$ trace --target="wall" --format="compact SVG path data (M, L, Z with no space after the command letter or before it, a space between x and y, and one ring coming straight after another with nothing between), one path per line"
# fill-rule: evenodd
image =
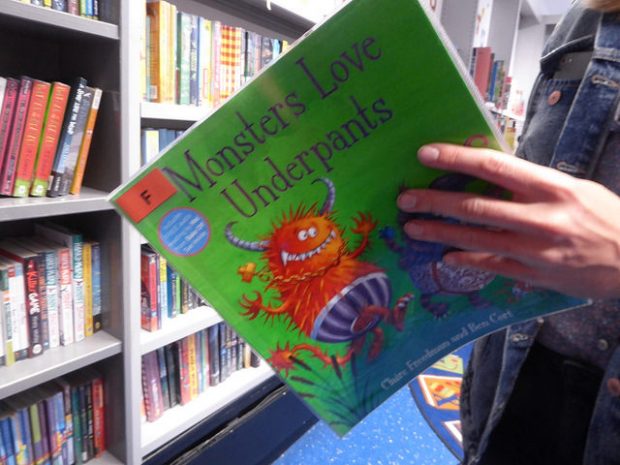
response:
M516 95L516 91L520 89L523 93L525 101L527 102L533 85L539 70L539 61L546 37L546 32L547 26L543 24L537 24L531 21L522 21L521 26L518 32L514 56L512 63L511 73L513 80L511 95Z

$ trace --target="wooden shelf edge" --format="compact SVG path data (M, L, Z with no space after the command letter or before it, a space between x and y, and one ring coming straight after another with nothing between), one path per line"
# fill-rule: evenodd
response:
M205 306L190 310L188 313L179 315L173 319L169 319L165 322L165 326L160 331L150 332L141 329L140 336L140 349L141 355L145 354L207 328L216 324L223 320L216 311L210 307Z
M73 31L111 40L120 40L119 27L114 24L82 17L44 7L22 3L16 0L4 0L0 6L0 15L10 16L16 20L44 25L53 29Z
M82 341L66 346L48 350L38 357L22 360L9 367L5 366L0 367L0 399L5 398L91 364L95 363L120 353L122 349L122 342L106 332L100 331Z
M216 386L209 388L197 398L184 406L177 406L168 410L155 422L142 424L142 457L146 456L169 441L237 399L273 376L273 372L267 364L263 363L260 367L244 369L234 373L224 382Z

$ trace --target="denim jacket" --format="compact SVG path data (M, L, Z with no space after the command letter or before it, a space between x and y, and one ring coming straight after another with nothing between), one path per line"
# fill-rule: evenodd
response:
M575 5L564 21L563 32L552 35L541 60L541 71L528 106L528 116L518 154L531 161L549 166L582 178L592 178L611 132L619 132L620 125L620 15L596 13ZM487 446L491 433L498 424L523 364L542 324L542 319L512 326L476 342L464 380L461 397L461 416L464 435L464 465L477 465ZM620 348L616 348L610 358L598 395L591 422L584 457L584 465L620 465L620 394L608 386L620 379ZM581 81L568 81L553 79L553 74L563 55L570 52L593 49L593 57ZM573 30L590 22L593 34L578 34ZM557 90L563 96L558 103L549 97ZM620 171L620 153L613 169ZM550 125L559 125L551 132ZM619 194L620 186L616 186L615 192Z

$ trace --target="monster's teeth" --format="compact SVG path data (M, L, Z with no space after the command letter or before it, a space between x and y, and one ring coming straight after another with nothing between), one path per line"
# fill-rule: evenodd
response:
M281 255L281 258L283 266L286 266L287 263L289 258L289 254L287 252L283 251Z

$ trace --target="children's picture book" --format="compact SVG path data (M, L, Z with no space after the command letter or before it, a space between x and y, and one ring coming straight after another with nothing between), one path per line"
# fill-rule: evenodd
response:
M110 195L111 203L128 218L170 265L220 313L230 326L262 356L274 370L336 433L343 435L392 394L438 360L472 340L513 323L581 305L582 301L474 270L451 267L443 263L444 245L412 240L403 233L403 224L412 217L398 211L395 201L402 189L420 187L498 194L494 187L464 175L431 170L417 162L416 152L425 143L444 142L499 149L504 146L471 81L431 11L417 0L352 0L311 31L203 121L197 123L128 182Z

